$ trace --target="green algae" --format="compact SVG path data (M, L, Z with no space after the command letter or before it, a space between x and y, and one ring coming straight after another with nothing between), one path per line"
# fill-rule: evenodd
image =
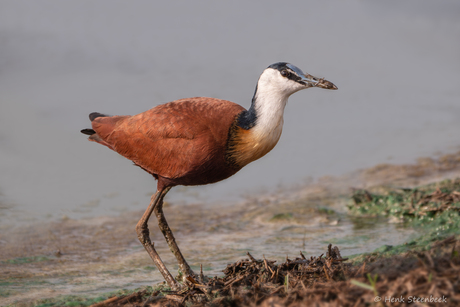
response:
M366 190L358 190L354 192L352 196L353 203L348 205L349 210L351 214L359 216L391 216L405 220L431 218L437 214L446 211L454 211L458 212L460 209L460 179L455 180L445 180L440 182L419 187L412 189L405 188L395 189L390 189L383 193L372 193Z
M143 267L143 270L148 271L152 271L157 270L157 268L153 266L147 266Z
M32 257L19 257L2 261L2 263L11 264L24 264L38 262L47 261L51 260L51 259L45 256L34 256Z
M318 213L328 215L336 215L337 213L336 211L330 208L326 207L318 207L317 210Z
M374 258L391 256L409 252L418 252L430 250L435 242L454 236L460 235L460 180L456 180L447 180L411 189L397 189L389 190L383 193L374 193L364 190L355 191L352 197L353 203L348 205L350 213L355 217L364 216L394 218L403 223L403 227L411 227L417 231L417 235L404 244L394 246L388 245L381 246L370 253L348 256L353 263L359 263Z
M269 220L270 222L283 221L291 220L293 218L293 214L291 213L278 213L280 214L276 214Z

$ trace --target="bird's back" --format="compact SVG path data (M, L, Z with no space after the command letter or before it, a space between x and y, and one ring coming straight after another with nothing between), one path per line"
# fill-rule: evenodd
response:
M211 98L198 97L178 100L158 106L140 114L132 116L97 117L92 122L92 127L97 134L89 138L107 146L130 160L156 177L166 185L195 185L213 183L229 177L240 169L229 165L225 158L228 142L229 132L237 117L245 109L239 105L229 101Z

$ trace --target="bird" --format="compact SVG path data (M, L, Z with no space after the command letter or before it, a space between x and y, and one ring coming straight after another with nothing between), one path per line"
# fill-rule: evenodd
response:
M305 73L299 68L287 62L277 62L267 67L259 77L250 107L246 109L240 105L226 100L204 97L197 97L181 99L156 106L142 113L132 116L111 116L96 112L89 114L92 128L80 130L84 134L89 135L88 139L105 146L132 161L138 166L152 175L157 180L157 190L152 196L148 207L135 227L138 238L150 256L165 280L174 291L182 287L172 276L156 251L151 240L147 223L153 212L157 218L159 227L178 263L184 278L196 276L184 258L163 213L163 199L172 187L180 185L189 186L211 184L232 176L248 164L264 156L274 148L280 138L282 131L284 110L290 95L301 90L313 87L335 90L338 88L331 82Z

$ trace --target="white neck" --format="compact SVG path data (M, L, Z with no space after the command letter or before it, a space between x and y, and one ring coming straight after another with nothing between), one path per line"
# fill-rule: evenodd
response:
M269 68L262 73L259 79L251 107L247 112L245 117L240 123L240 130L237 130L232 138L234 145L229 154L238 166L242 167L249 163L262 157L274 148L280 138L282 131L284 110L289 97L293 93L301 89L295 82L282 77L277 70Z
M283 95L279 92L271 88L263 87L258 86L258 90L254 98L253 105L257 118L252 132L261 137L266 137L279 139L282 131L284 110L289 96Z
M285 79L280 79L279 73L272 69L268 69L260 76L257 86L257 90L254 96L252 108L254 108L257 118L254 126L252 129L255 134L261 137L267 137L276 143L281 135L283 123L284 110L288 100L289 96L293 93L292 89L286 86Z

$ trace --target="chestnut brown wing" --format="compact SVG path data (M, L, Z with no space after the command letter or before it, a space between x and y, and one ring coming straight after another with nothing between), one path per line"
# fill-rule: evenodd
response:
M104 142L108 144L110 148L137 164L150 173L173 179L182 177L195 172L199 173L202 165L208 165L211 160L223 160L224 158L229 129L235 118L244 108L234 103L228 101L210 98L192 98L179 100L159 106L134 116L104 117L96 118L93 122L93 128Z

